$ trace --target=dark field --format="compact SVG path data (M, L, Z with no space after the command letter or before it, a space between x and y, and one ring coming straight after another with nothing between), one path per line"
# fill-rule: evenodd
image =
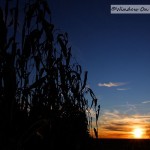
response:
M99 140L95 140L95 144L93 145L96 145L92 148L95 150L150 150L150 139L97 139Z

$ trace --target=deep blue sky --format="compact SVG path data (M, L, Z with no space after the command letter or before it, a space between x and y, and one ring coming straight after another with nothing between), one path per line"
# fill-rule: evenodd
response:
M131 104L136 105L145 101L150 101L150 32L150 15L114 15L110 14L110 4L148 4L148 1L136 1L136 3L133 1L122 1L118 2L112 1L106 2L98 0L93 1L87 0L85 1L75 0L56 0L49 2L52 13L52 22L57 26L55 27L61 29L64 31L68 32L70 44L72 45L72 49L73 53L77 60L83 67L84 70L88 70L89 73L88 78L88 83L91 87L95 93L98 98L102 108L102 110L108 109L112 109L118 105L122 105ZM123 85L119 86L110 87L98 86L99 83L124 83ZM148 109L142 109L137 113L148 113Z

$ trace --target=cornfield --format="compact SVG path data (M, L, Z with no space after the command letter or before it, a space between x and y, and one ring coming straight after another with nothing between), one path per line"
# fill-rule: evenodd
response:
M51 13L48 4L45 0L25 1L24 14L21 14L21 18L22 26L19 25L20 14L19 13L19 0L5 0L5 6L0 8L0 112L0 142L1 150L6 149L18 150L35 149L55 149L65 147L65 149L77 149L77 143L83 144L90 137L89 132L94 129L95 135L98 138L98 120L100 107L97 103L97 99L92 90L87 85L87 71L82 72L82 67L72 58L71 47L68 43L68 33L58 33L51 21ZM91 109L95 111L95 117L96 123L95 127L92 126L92 122ZM89 106L89 101L85 95L92 100Z

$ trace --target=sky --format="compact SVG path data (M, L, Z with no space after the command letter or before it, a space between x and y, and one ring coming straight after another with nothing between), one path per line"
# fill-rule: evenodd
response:
M136 129L140 129L142 133L141 138L150 138L150 14L110 14L110 6L113 4L126 4L130 5L137 4L150 4L149 0L135 0L137 1L129 0L117 0L119 1L111 0L108 1L104 0L48 0L49 5L52 13L52 22L55 26L55 29L59 29L60 32L67 32L69 36L69 44L72 48L72 52L73 56L82 67L82 70L88 71L88 80L87 84L92 89L96 96L101 107L99 121L99 138L136 138L134 131ZM4 1L0 0L1 5Z
M150 4L150 2L143 0L142 2L138 0L135 1L131 0L121 1L109 0L111 1L97 0L92 1L90 0L49 0L49 3L52 14L52 21L57 29L67 32L69 36L69 40L72 50L73 55L82 67L83 69L88 71L88 84L94 92L98 99L98 101L101 107L99 122L99 138L136 138L133 132L134 128L140 128L143 134L140 138L149 138L150 134L150 60L150 14L110 14L110 5L115 4Z

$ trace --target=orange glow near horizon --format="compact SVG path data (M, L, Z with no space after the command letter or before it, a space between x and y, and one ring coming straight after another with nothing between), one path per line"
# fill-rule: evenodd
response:
M101 116L99 120L98 133L99 138L107 138L132 139L149 139L150 137L150 124L149 119L150 121L150 115L131 115L121 114L116 111L112 113L108 112L107 112ZM95 137L94 132L95 131L91 131L90 134L93 136L91 137ZM93 124L94 126L94 123Z
M142 127L134 127L134 126L130 128L125 128L121 130L118 129L118 131L114 130L108 130L103 128L99 129L99 138L110 138L125 139L148 139L149 137L148 133L145 132L145 130L147 130ZM94 133L93 134L94 136Z
M99 129L99 138L110 138L114 139L112 138L117 139L147 139L150 137L145 133L145 129L144 129L140 127L134 127L134 128L129 131L128 132L125 128L125 131L108 131L104 129ZM94 132L91 131L90 134L93 136L91 137L95 137Z

